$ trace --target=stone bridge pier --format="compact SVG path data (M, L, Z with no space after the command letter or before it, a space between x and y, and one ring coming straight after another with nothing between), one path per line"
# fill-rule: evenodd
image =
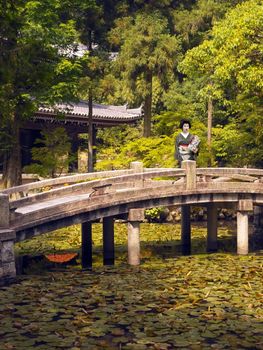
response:
M128 231L127 238L128 264L136 266L140 264L140 223L144 221L144 209L139 208L129 209L128 215L128 219L127 230ZM114 265L115 258L114 235L114 216L109 216L102 219L103 247L103 265ZM92 222L85 222L81 224L81 234L82 240L81 251L82 249L81 259L82 269L92 269Z
M14 231L9 229L9 196L4 194L0 194L0 285L12 282L15 279L16 275L15 259L14 246L16 235Z

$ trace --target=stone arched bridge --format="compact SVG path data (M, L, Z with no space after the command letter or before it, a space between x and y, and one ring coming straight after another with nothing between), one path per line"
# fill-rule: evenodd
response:
M15 276L14 252L13 246L15 241L20 241L59 228L79 223L82 227L82 265L89 268L92 264L92 222L102 218L103 224L104 264L110 264L114 263L114 218L122 217L128 219L128 258L130 264L139 264L139 223L144 219L144 209L159 206L182 206L182 253L190 253L191 239L190 212L190 205L207 206L208 221L207 246L208 251L216 250L217 242L217 207L230 207L237 210L237 253L242 254L248 254L248 213L256 208L263 207L263 169L235 168L196 168L195 161L184 161L181 169L171 168L143 168L141 163L137 162L131 163L131 169L74 175L40 181L7 189L0 192L0 280L8 279Z

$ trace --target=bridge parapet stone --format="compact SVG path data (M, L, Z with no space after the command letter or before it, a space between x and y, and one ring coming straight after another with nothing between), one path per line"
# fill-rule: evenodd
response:
M144 211L146 211L142 208L132 208L134 209L130 209L129 212L128 217L128 221L135 221L140 222L144 221Z
M13 281L16 275L15 259L14 248L14 244L16 237L15 231L8 229L0 229L0 285Z
M241 199L240 201L239 199L238 206L238 211L253 211L253 201L250 199Z
M197 180L196 173L196 162L191 160L185 160L187 161L182 161L182 166L181 164L182 169L184 169L186 173L186 188L187 190L191 190L196 189L196 184Z
M142 173L142 175L139 180L137 180L134 184L135 187L144 187L144 183L143 170L144 172L143 163L141 162L135 161L130 163L130 170L131 168L134 172L135 173Z
M135 162L131 162L130 165L130 169L133 169L135 173L136 172L143 172L143 163L138 161L133 161Z

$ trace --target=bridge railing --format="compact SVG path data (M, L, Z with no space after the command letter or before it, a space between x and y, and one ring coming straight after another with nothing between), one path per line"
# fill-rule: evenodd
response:
M172 171L177 170L180 174L184 175L184 172L179 169L171 168L145 168L136 166L129 169L117 170L86 173L64 176L55 178L36 181L22 185L10 188L0 191L0 193L5 194L11 195L17 194L22 197L26 197L32 193L43 192L49 191L55 188L66 186L73 184L77 184L82 182L86 182L98 179L109 178L125 175L132 175L137 172L142 172L163 171ZM135 163L140 163L138 162L132 162Z
M185 161L182 169L174 168L143 168L142 163L136 162L131 163L131 169L108 171L93 173L80 174L45 180L15 187L4 190L0 193L3 195L8 195L10 198L9 208L13 210L22 206L29 205L36 202L52 199L69 195L75 195L80 193L105 194L105 191L116 191L117 189L131 187L141 187L160 186L169 182L175 186L180 186L184 185L187 190L196 188L197 184L210 184L218 182L232 182L263 183L263 169L237 168L196 168L194 161Z
M39 181L10 188L1 191L1 193L10 195L15 194L21 194L21 196L26 196L32 192L40 191L47 191L55 187L74 183L83 182L91 180L106 177L104 178L114 177L120 175L129 174L134 172L130 169L125 169L123 170L119 170L107 171L87 173L73 175L65 176L49 179Z
M77 183L74 184L52 189L48 189L44 188L45 191L38 193L32 193L30 195L16 199L10 200L10 209L14 209L40 201L49 200L60 197L71 195L77 195L83 193L90 193L90 195L97 195L115 191L118 189L140 187L149 187L162 185L163 181L159 181L161 177L170 178L168 177L183 179L185 176L185 172L180 169L158 169L158 171L148 171L145 173L136 173L100 179ZM175 180L165 180L165 182L169 181L171 184ZM185 181L179 181L180 185ZM153 180L158 177L158 181Z
M209 182L212 178L215 181L229 181L233 180L237 181L254 182L263 182L263 169L245 168L197 168L196 171L196 175L198 176L205 177Z

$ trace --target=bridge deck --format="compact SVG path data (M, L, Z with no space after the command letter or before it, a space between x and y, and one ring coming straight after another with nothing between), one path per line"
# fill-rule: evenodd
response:
M71 203L80 201L81 200L86 199L90 197L91 193L87 193L83 194L71 195L67 196L58 198L36 203L34 204L26 205L22 207L17 208L14 212L16 214L21 214L25 215L31 213L37 212L40 210L44 210L52 208L56 208L57 206Z

